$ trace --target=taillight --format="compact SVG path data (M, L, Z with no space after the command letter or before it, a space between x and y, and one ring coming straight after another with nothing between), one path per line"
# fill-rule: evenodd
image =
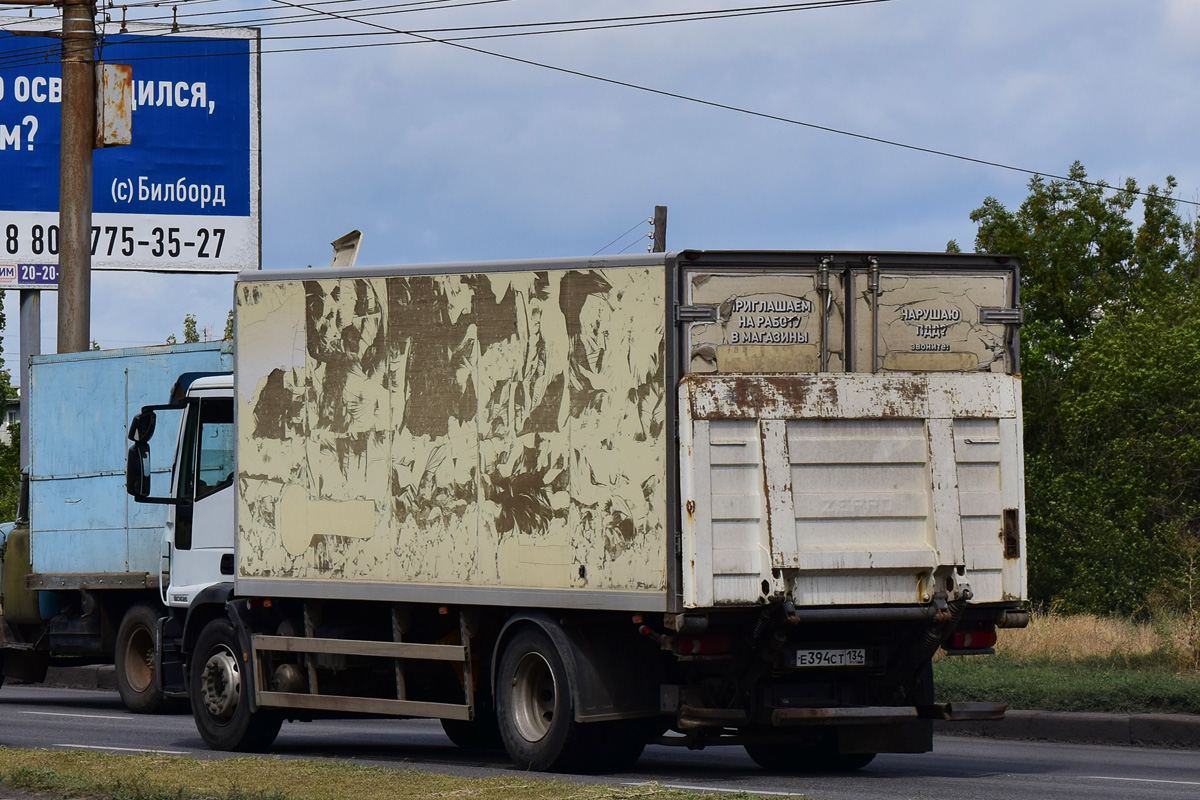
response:
M714 635L708 636L682 636L677 639L677 650L680 655L708 655L729 653L731 646L729 637Z
M978 630L958 630L953 634L950 649L957 650L967 650L989 648L996 644L997 636L994 628Z

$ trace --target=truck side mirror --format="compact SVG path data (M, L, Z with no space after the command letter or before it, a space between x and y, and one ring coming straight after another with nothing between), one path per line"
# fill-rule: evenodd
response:
M136 498L149 496L151 488L151 480L149 460L150 451L149 445L144 442L135 439L128 451L126 469L126 487L128 493ZM133 439L133 431L131 426L130 438ZM150 423L151 430L154 424ZM142 417L139 413L138 418Z
M129 440L138 443L144 443L149 441L153 435L155 429L156 419L156 415L153 410L144 410L134 416L130 426L128 436Z

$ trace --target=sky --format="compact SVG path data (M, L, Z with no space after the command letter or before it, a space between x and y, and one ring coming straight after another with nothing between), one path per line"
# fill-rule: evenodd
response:
M435 42L302 52L271 51L374 42L414 42L400 35L278 40L283 35L381 32L358 21L332 18L385 0L320 4L327 19L300 25L262 24L261 94L262 268L328 266L332 240L355 228L364 233L359 265L579 256L644 250L655 205L668 207L667 249L943 250L952 238L971 251L976 231L969 214L989 195L1014 208L1026 195L1030 174L917 151L795 124L801 122L1059 176L1079 159L1092 177L1118 185L1131 176L1143 187L1176 176L1181 201L1200 201L1200 157L1195 126L1200 108L1200 0L893 0L730 18L462 42L510 59ZM98 272L93 274L91 337L105 348L156 344L181 333L185 313L219 338L232 302L233 276ZM749 7L735 0L441 0L370 18L375 24L406 31ZM297 13L292 0L191 0L179 3L181 20L233 24ZM10 370L18 359L18 297L7 291L3 351ZM56 295L42 294L42 351L55 352ZM789 120L771 119L663 94L679 95ZM127 11L132 22L164 11L135 5ZM560 71L567 70L657 90L650 92Z

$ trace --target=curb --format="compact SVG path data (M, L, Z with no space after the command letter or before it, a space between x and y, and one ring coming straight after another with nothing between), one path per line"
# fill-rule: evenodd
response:
M1172 714L1141 714L1129 715L1083 712L1016 711L1007 711L1004 720L980 722L952 722L934 721L934 731L940 734L1016 740L1031 740L1055 742L1200 749L1200 715Z
M1030 710L1008 711L1002 721L934 722L934 732L944 735L1071 743L1200 749L1200 715L1170 714L1143 714L1129 715L1083 712L1053 712ZM111 664L94 666L49 668L43 685L61 688L116 690L115 669Z

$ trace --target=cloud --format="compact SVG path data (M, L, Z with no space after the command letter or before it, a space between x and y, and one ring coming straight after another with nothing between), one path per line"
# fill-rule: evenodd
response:
M591 254L663 203L669 206L668 247L942 249L950 237L969 248L974 232L967 215L989 194L1015 206L1024 196L1028 176L756 117L438 45L417 45L263 56L263 255L268 269L328 263L331 240L355 227L365 232L361 263L395 263ZM1198 96L1200 10L1191 0L1148 6L1113 0L895 2L706 22L479 41L474 46L604 77L872 136L1058 174L1079 158L1096 177L1116 182L1131 174L1144 184L1174 173L1186 199L1200 192L1200 164L1193 133ZM230 292L204 279L146 277L97 282L94 334L105 345L131 340L162 341L192 308L222 326ZM530 0L377 19L404 28L611 16L695 8L695 3L580 0L567 4ZM358 30L351 22L309 25L312 31Z

